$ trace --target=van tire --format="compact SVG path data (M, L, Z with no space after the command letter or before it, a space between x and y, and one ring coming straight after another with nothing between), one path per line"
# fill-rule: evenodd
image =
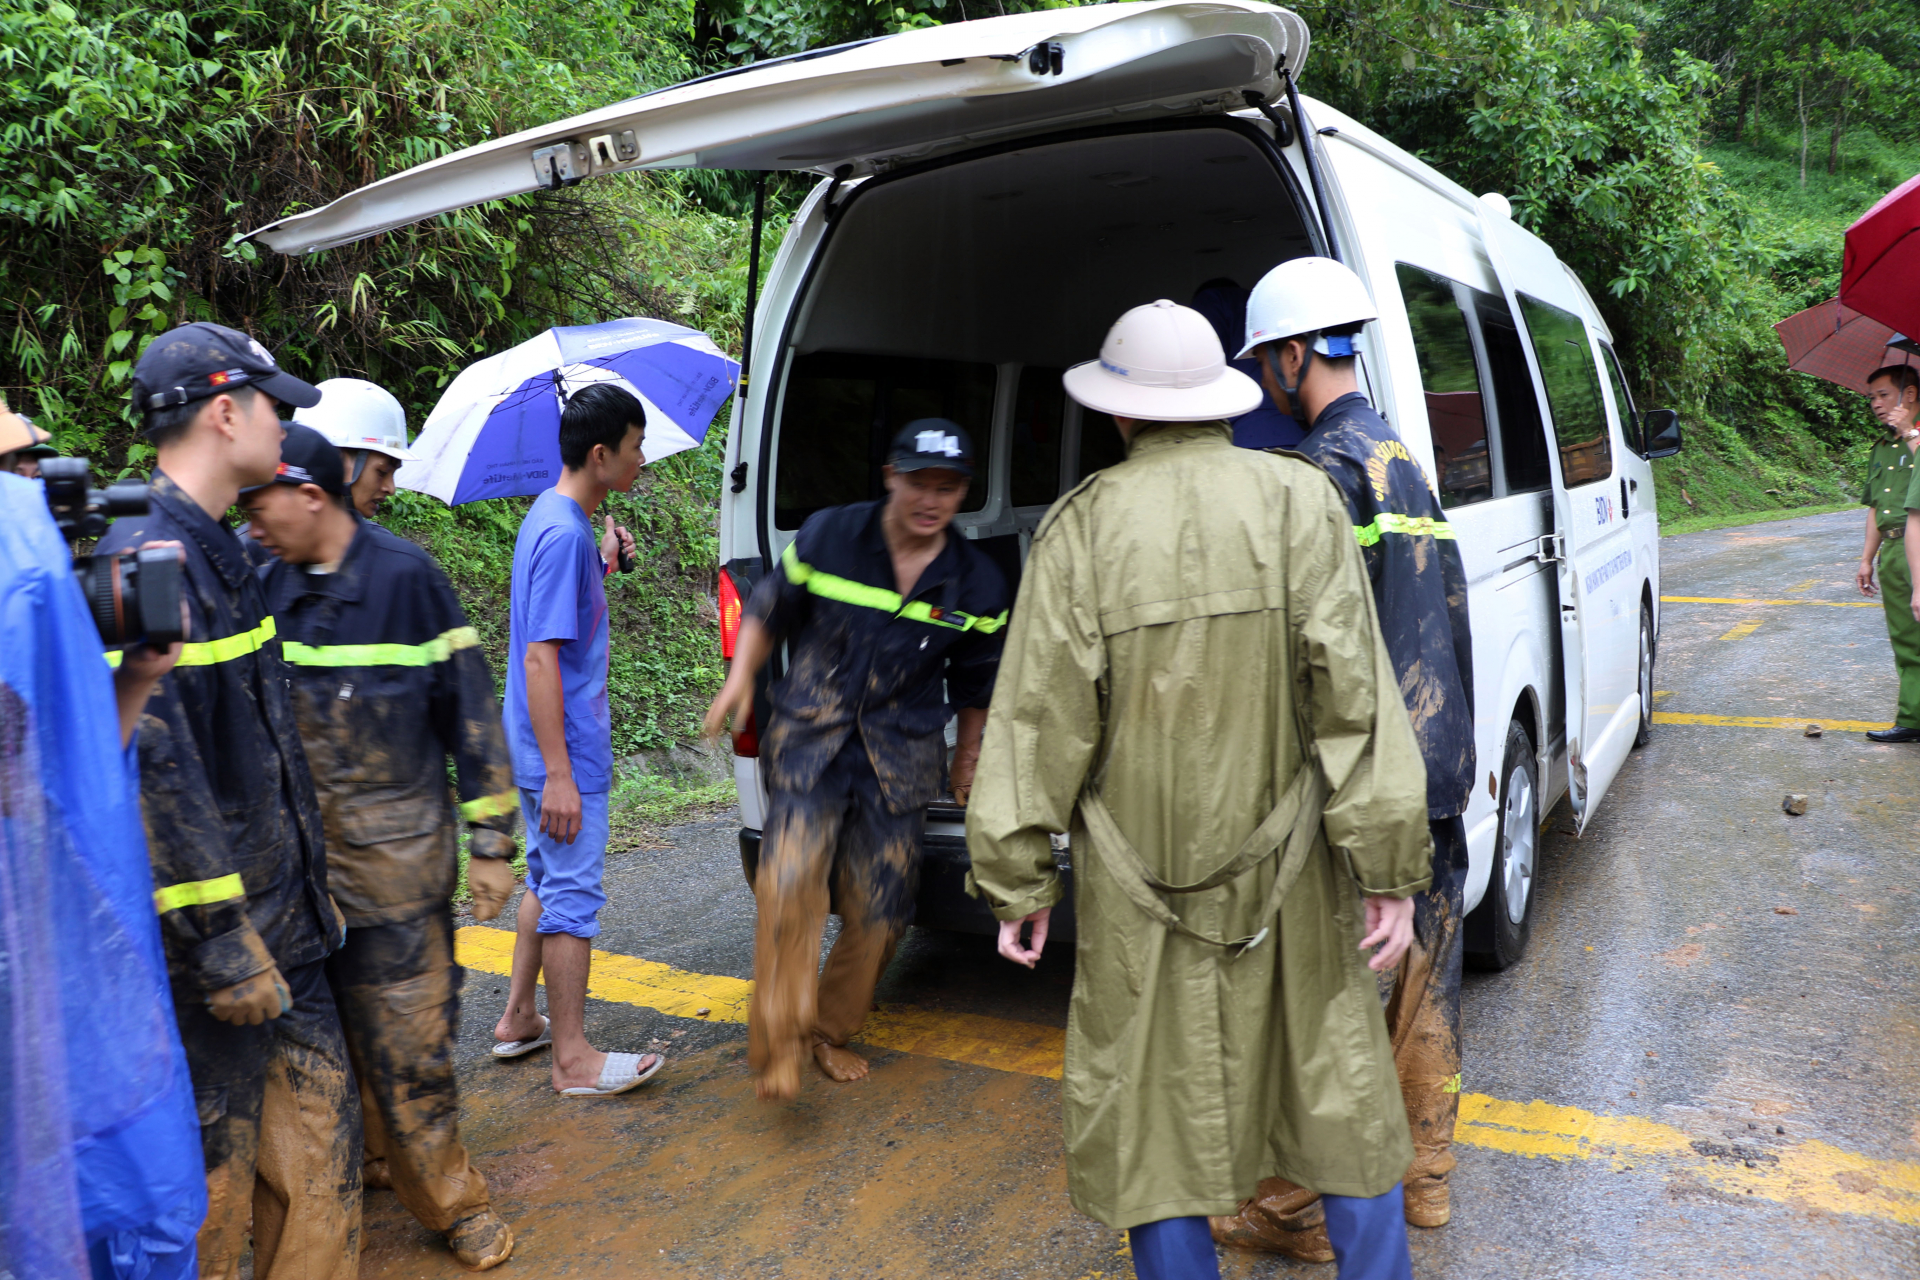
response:
M1475 969L1503 970L1519 960L1528 942L1539 885L1540 805L1537 758L1525 726L1517 718L1509 724L1501 773L1497 833L1490 879L1482 901L1465 920L1465 960Z
M1636 748L1645 746L1650 740L1653 726L1653 682L1652 678L1655 652L1653 626L1650 608L1643 602L1639 624L1639 647L1636 676L1640 703L1639 720L1633 744Z

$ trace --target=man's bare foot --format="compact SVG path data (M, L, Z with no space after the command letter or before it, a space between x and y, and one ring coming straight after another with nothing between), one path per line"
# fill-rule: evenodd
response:
M599 1086L600 1077L608 1056L605 1052L589 1048L563 1062L557 1051L552 1061L552 1084L556 1092L571 1088L595 1088Z
M799 1064L793 1058L783 1055L769 1063L767 1067L756 1076L755 1084L756 1094L759 1100L773 1102L788 1102L797 1097L799 1090Z
M530 1041L536 1039L542 1034L545 1024L538 1013L530 1011L518 1017L511 1008L496 1023L494 1034L497 1043L509 1043L519 1041Z
M866 1077L870 1070L869 1061L847 1049L824 1042L816 1043L813 1049L814 1058L825 1075L838 1082L852 1082Z

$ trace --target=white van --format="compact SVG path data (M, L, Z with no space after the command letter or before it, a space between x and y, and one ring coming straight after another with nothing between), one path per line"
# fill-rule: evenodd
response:
M734 403L721 516L722 594L747 594L814 510L879 495L882 452L896 427L919 416L949 416L971 430L984 460L958 525L1016 578L1032 532L1055 497L1122 454L1114 426L1063 396L1061 371L1095 354L1106 327L1128 307L1225 279L1249 287L1277 262L1307 253L1340 256L1368 281L1382 317L1366 328L1363 385L1435 483L1466 560L1474 636L1477 745L1482 775L1469 808L1469 949L1483 964L1511 964L1528 938L1539 824L1563 793L1584 828L1634 743L1646 740L1659 609L1658 531L1650 459L1680 447L1671 412L1635 413L1606 327L1582 284L1492 196L1478 198L1346 116L1291 91L1310 39L1296 14L1249 0L1162 0L1037 12L934 28L754 65L666 89L429 162L256 233L270 248L291 253L338 245L458 207L632 168L814 170L824 176L792 222L751 319L748 385ZM959 892L967 855L958 810L930 810L920 923L985 930L991 918ZM744 861L753 867L765 803L756 758L737 757Z

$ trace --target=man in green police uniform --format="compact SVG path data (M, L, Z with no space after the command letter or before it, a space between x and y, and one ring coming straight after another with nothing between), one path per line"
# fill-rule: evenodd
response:
M1915 425L1916 406L1920 401L1920 372L1908 366L1889 366L1876 371L1868 380L1868 398L1873 413L1891 433L1889 439L1876 443L1869 457L1863 501L1869 507L1865 542L1855 581L1864 595L1874 594L1874 564L1878 560L1881 591L1889 636L1900 677L1900 691L1894 725L1889 729L1869 731L1866 737L1877 742L1920 742L1920 620L1914 613L1913 573L1905 535L1920 528L1907 508L1920 502L1920 494L1913 493L1913 450L1920 431Z

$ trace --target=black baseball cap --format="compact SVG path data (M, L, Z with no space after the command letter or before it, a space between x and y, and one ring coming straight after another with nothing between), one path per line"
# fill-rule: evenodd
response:
M269 351L257 341L236 330L204 321L178 327L153 340L139 359L133 375L132 407L141 415L169 407L193 403L242 386L255 386L282 403L302 408L316 406L322 395L317 388L282 371Z
M342 497L348 491L340 449L315 429L299 423L288 423L282 444L281 460L272 483L295 485L314 484L329 494ZM268 486L262 485L242 490L243 494L256 492Z
M897 473L936 468L954 471L970 479L973 475L974 454L969 434L958 424L945 418L924 418L907 423L894 437L887 460Z

